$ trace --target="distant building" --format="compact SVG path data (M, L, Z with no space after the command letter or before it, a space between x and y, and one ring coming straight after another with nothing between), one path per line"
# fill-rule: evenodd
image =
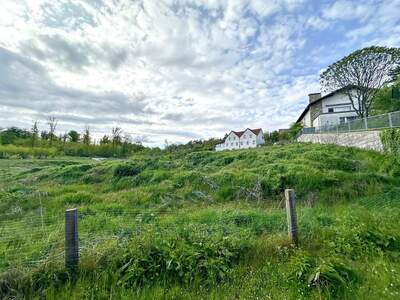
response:
M264 141L263 132L261 128L255 129L251 129L247 128L246 130L242 131L232 131L227 135L221 143L216 145L215 150L217 151L228 150L243 149L254 148L260 145L265 143Z
M290 131L290 129L286 128L288 129L278 129L278 131L280 134L289 133Z
M322 96L321 93L315 93L309 94L309 103L300 116L297 121L298 123L302 123L304 127L323 127L346 123L351 120L356 119L358 116L352 105L352 104L349 98L344 92L345 89L350 89L355 90L355 87L346 87Z

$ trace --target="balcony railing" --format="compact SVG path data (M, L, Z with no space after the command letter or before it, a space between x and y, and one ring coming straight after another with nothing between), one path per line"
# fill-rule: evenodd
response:
M348 121L344 123L333 125L329 125L318 127L311 127L303 128L298 135L304 134L323 133L337 133L348 132L361 131L381 129L390 128L400 127L400 111L395 111L397 112L393 112L381 115L373 116L365 118L360 118Z

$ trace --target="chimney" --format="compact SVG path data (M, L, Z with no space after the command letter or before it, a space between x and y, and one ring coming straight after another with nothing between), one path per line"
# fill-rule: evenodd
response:
M321 98L321 93L312 93L308 95L309 97L309 103L312 103L316 101L320 98Z

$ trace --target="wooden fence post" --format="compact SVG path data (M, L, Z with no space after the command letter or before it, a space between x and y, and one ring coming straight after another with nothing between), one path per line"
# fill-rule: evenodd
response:
M65 266L68 270L73 271L77 270L79 259L78 238L77 209L67 209L65 212Z
M285 191L286 207L287 215L288 229L288 233L290 241L295 245L299 244L298 243L298 231L297 222L296 209L295 205L296 199L295 193L293 189L286 189Z

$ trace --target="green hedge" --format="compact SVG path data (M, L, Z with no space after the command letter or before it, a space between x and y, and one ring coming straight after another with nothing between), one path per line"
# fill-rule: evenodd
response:
M383 145L385 151L393 153L398 154L400 153L400 128L394 128L390 129L386 129L382 131L381 131L380 135L381 141Z

